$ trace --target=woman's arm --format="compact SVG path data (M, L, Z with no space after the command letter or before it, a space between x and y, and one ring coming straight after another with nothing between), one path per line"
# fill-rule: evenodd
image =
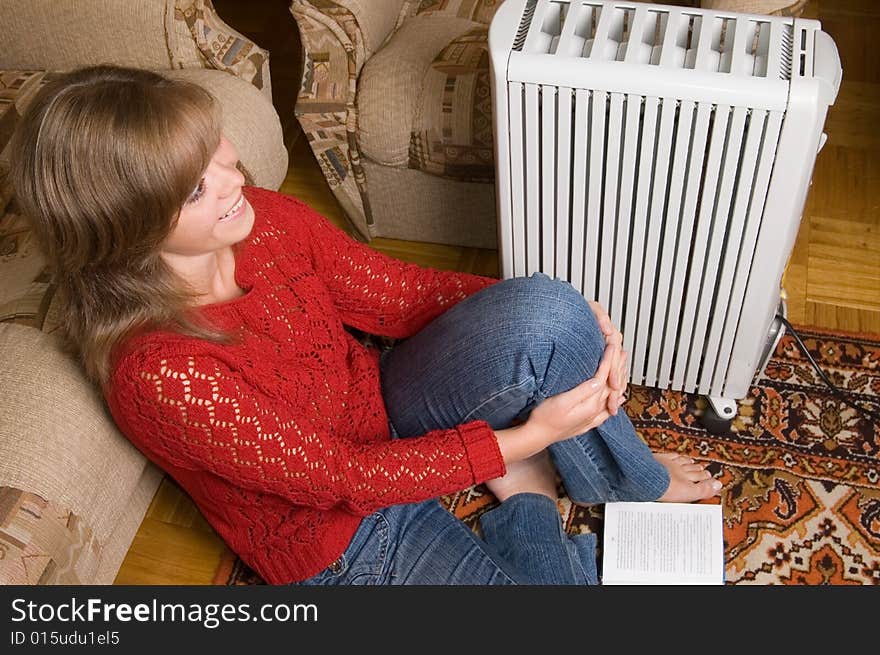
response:
M315 270L327 288L344 323L373 334L399 338L411 336L436 317L457 303L483 288L495 283L497 279L465 273L439 270L403 262L383 254L353 239L303 202L288 196L278 196L286 202L283 212L291 215L284 224L292 238L305 239L309 245Z
M356 443L334 433L326 420L267 395L217 358L199 353L160 357L132 353L118 366L107 401L120 430L160 467L167 464L190 470L205 470L251 490L279 495L296 504L318 508L342 505L363 516L383 507L434 498L504 474L505 468L494 431L484 421L473 421L451 429L433 431L416 438Z

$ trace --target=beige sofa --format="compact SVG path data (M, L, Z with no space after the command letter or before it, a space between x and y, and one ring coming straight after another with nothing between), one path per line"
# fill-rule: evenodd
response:
M296 109L297 117L321 166L330 187L365 241L378 236L488 248L497 248L492 124L487 39L489 23L503 0L291 0L291 11L298 24L305 53L303 78ZM665 4L699 4L707 8L754 13L794 15L801 13L807 0L666 0Z
M267 53L224 24L204 0L98 0L60 4L53 0L0 0L0 285L0 584L107 584L112 583L163 475L115 429L98 391L85 381L76 364L59 349L53 287L24 218L18 215L8 179L8 141L19 116L42 82L58 71L91 64L112 63L154 69L199 83L209 89L222 104L225 134L238 146L243 170L252 184L277 190L286 175L287 158L278 117L272 105Z

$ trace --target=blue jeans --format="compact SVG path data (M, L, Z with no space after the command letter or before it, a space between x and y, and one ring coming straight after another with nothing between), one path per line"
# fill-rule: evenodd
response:
M393 438L407 438L481 418L498 430L524 418L542 399L568 390L595 374L606 346L594 314L582 295L567 283L536 272L530 277L505 280L482 290L445 312L416 334L383 353L380 364L382 389ZM555 502L540 494L516 494L480 518L482 540L435 500L389 507L365 517L341 559L303 584L596 584L595 535L565 535ZM570 498L576 502L641 501L657 500L669 485L669 475L638 436L623 410L593 430L549 447L550 454Z

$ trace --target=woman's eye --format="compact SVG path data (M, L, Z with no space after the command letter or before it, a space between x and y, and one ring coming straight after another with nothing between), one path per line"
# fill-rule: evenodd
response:
M186 200L186 204L191 204L197 202L201 198L204 193L205 189L205 180L203 177L199 182L197 186L192 192Z

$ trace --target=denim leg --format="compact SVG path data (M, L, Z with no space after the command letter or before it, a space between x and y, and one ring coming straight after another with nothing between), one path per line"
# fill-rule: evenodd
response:
M534 494L518 494L482 517L482 526L488 533L485 541L476 536L473 531L447 511L437 501L391 506L364 518L355 535L341 557L328 568L300 584L306 585L495 585L532 584L597 584L595 569L585 571L580 564L575 543L560 539L561 526L556 505L548 498ZM529 543L528 547L521 549L507 547L517 543ZM589 559L595 561L594 543Z
M604 352L604 338L588 302L568 283L537 273L530 277L505 280L480 291L447 311L416 334L382 355L382 387L389 418L399 436L411 436L477 419L485 420L495 429L507 428L515 418L522 417L545 398L566 391L594 375ZM626 414L622 411L592 431L550 446L550 453L570 497L577 502L642 501L658 499L670 484L667 470L655 460L647 446L640 440Z
M511 497L494 510L483 515L479 521L486 541L495 546L501 555L528 578L538 584L572 584L581 585L598 583L595 557L596 535L588 534L571 537L565 534L556 505L550 498L539 494L521 493Z
M392 527L395 537L385 580L387 584L410 585L501 585L526 584L532 582L487 543L482 540L468 527L435 501L394 507L382 511Z

